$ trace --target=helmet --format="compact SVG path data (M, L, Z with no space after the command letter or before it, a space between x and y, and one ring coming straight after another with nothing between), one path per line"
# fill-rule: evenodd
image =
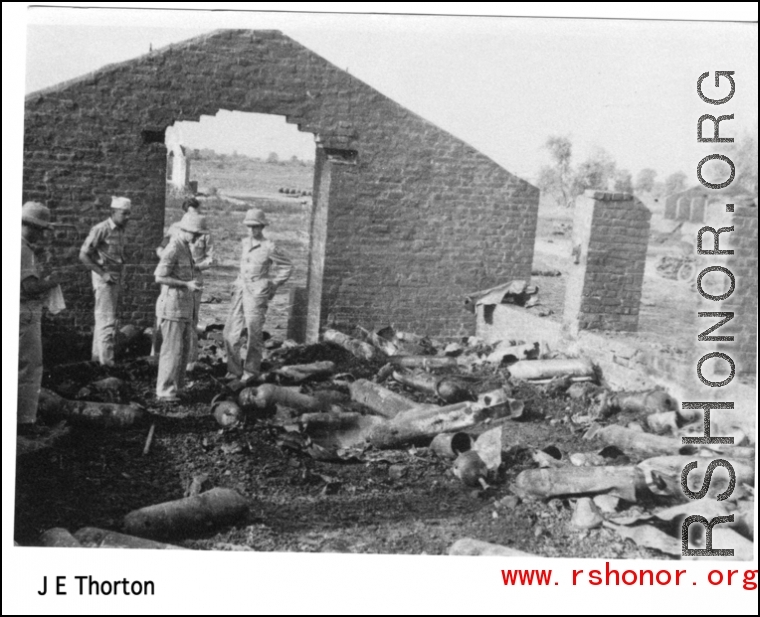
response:
M267 221L263 211L257 208L252 208L247 211L243 223L247 226L254 226L259 225L264 226L268 225L268 221Z
M50 211L46 206L38 202L29 201L23 204L22 209L22 222L43 229L47 229L53 226L50 221L51 216Z
M193 233L205 234L208 233L208 226L205 217L195 213L187 212L183 216L179 224L179 228L185 231Z

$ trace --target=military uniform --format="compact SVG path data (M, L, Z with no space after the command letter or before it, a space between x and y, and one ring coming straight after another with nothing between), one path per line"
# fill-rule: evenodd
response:
M184 388L186 368L190 351L191 331L194 308L194 292L184 288L162 285L161 294L158 304L160 326L163 340L159 357L157 388L156 392L159 399L175 399ZM184 281L197 280L197 271L194 265L189 243L175 234L162 252L159 263L155 271L155 276L168 277Z
M190 249L196 271L196 279L202 286L203 282L203 270L208 269L214 262L214 249L210 234L203 234L194 242L190 244ZM194 292L194 296L191 337L189 357L189 363L197 362L199 340L197 331L200 307L203 291L199 289ZM178 221L170 226L165 235L165 239L169 240L175 236L180 229ZM160 294L157 304L157 329L160 329L160 317L162 296ZM155 354L160 346L160 337L154 346Z
M93 334L92 359L103 365L113 365L115 343L117 307L122 285L123 268L125 261L124 251L125 243L125 233L123 227L118 227L110 217L92 228L82 247L82 251L87 253L94 262L113 277L114 283L108 283L97 272L92 272L92 282L95 294L95 324Z
M43 302L39 297L26 296L22 288L20 302L18 401L18 424L30 424L36 422L37 409L43 372L42 357L41 324L41 317ZM26 239L22 237L21 248L21 282L30 277L39 280L40 274L32 247Z
M254 375L259 375L263 348L263 327L269 301L278 287L289 279L293 268L291 260L281 252L273 241L265 239L258 241L249 237L242 239L242 252L240 273L235 283L235 291L232 301L232 307L223 332L227 356L228 370L233 375L242 376L244 372ZM247 328L247 351L243 363L240 357L241 336L244 328ZM270 274L274 270L275 276L270 279Z

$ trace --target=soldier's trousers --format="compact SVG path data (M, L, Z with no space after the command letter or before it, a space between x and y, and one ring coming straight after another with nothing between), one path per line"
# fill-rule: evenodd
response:
M232 306L223 333L227 358L228 371L235 375L240 376L245 372L259 376L263 350L263 330L268 304L268 296L261 287L257 286L253 289L244 287L237 287L233 297ZM245 359L241 362L240 348L242 344L241 338L243 329L247 329L247 349Z
M156 392L157 398L175 398L185 388L185 377L189 354L190 340L190 330L192 326L191 321L177 321L165 319L161 319L162 340L159 358L158 373Z
M95 322L93 334L92 355L92 360L98 362L102 365L113 365L116 335L116 318L118 301L120 290L120 284L109 284L102 281L99 276L93 273L93 283L95 295Z
M22 304L20 311L19 340L18 408L17 417L17 423L35 423L43 371L42 358L41 323L41 313L39 309L31 308Z
M198 290L194 292L194 309L192 319L192 327L189 333L190 339L190 346L188 363L193 363L197 361L198 357L199 338L198 333L199 313L202 295L202 290ZM162 338L161 325L162 319L157 316L154 325L154 332L151 355L155 356L159 356L162 343ZM157 314L160 313L160 308L161 298L159 297L157 309Z

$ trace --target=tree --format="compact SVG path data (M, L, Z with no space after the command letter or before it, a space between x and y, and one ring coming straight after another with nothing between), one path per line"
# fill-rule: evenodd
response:
M614 184L614 189L616 192L629 193L633 193L633 187L632 174L627 170L618 170L615 175Z
M681 191L685 189L686 185L687 175L683 172L679 171L671 174L665 179L665 195L670 195Z
M636 192L641 193L650 193L653 191L657 174L656 170L649 168L641 169L637 175L634 187Z
M611 181L615 175L616 165L610 154L602 148L597 148L586 161L580 164L575 174L573 185L573 193L578 196L588 189L607 190Z
M267 158L266 162L269 164L277 164L279 161L279 157L277 153L275 152L270 152Z
M546 191L554 196L557 201L567 207L571 206L574 202L571 190L573 181L570 163L572 152L572 145L568 137L556 136L550 136L547 140L545 146L549 151L552 161L552 165L541 169L539 180L539 189L544 182Z

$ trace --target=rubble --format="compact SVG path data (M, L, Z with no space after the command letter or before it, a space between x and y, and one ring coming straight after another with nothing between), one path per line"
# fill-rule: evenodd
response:
M404 385L415 389L429 395L436 396L444 403L454 403L478 400L465 382L455 376L438 376L422 371L395 370L392 375L394 380Z
M475 450L469 450L458 455L454 462L452 469L454 475L466 485L472 487L481 487L484 489L489 488L486 480L489 470L484 461Z
M477 306L482 305L509 304L515 304L519 306L531 306L535 301L534 297L538 292L538 287L532 285L528 285L526 281L520 280L514 280L507 283L485 290L468 295L465 299L465 308L475 314Z
M325 332L325 344L310 346L269 342L261 383L223 385L217 378L224 368L201 356L202 395L212 397L211 414L222 429L190 443L210 465L224 465L210 475L234 476L237 466L262 467L252 486L270 476L310 491L315 498L335 494L339 497L361 491L406 490L424 479L433 491L456 478L481 499L494 495L492 518L530 515L532 529L543 542L566 529L546 521L561 497L574 504L570 526L584 534L603 525L619 536L668 555L681 555L679 524L687 514L733 513L737 522L725 531L715 527L714 546L735 544L743 555L744 545L719 534L738 533L750 546L754 531L752 488L740 484L726 501L696 504L682 493L681 474L685 465L697 460L698 467L689 477L690 490L699 491L708 465L717 455L728 455L742 483L754 484L754 448L747 433L722 415L713 425L712 435L734 434L736 445L692 445L684 449L680 437L703 434L702 410L681 410L672 395L661 389L634 392L610 390L591 359L539 357L544 350L538 344L512 340L489 345L474 339L441 346L440 356L428 340L388 328L376 332L362 331L364 342L331 329ZM175 537L199 543L210 530L245 520L250 501L232 489L209 488L209 473L198 473L179 487L185 498L142 508L124 516L124 534L89 528L71 536L65 529L50 529L40 543L172 548L155 541ZM41 398L41 417L48 420L61 417L92 426L131 428L151 421L143 453L148 454L158 421L162 422L162 451L168 448L169 423L137 405L116 404L133 398L132 383L92 369L97 381L85 381L83 364L68 373L78 377L64 391L101 398L106 402L68 400L47 389ZM513 549L464 537L450 548L451 554L527 555ZM717 469L707 496L712 500L728 487L728 473ZM603 451L582 452L580 425L593 423L583 437L609 444ZM515 290L489 289L499 297L527 303L536 294ZM145 362L133 362L115 373L150 371ZM209 431L207 403L198 401L197 415ZM156 502L177 495L164 493ZM193 466L193 472L215 468Z
M84 527L74 533L74 537L83 547L92 548L120 548L143 549L166 549L185 550L181 547L152 540L94 527Z
M455 459L460 453L468 451L472 448L472 440L467 433L458 432L456 433L441 433L434 438L429 447L438 456L445 459Z
M510 417L511 410L509 398L504 390L499 389L479 396L477 401L458 403L442 407L421 406L399 414L392 419L374 428L368 437L368 441L377 448L395 448L414 443L429 444L435 436L442 432L457 432L488 420Z
M501 466L502 460L503 425L488 430L479 435L472 448L478 454L485 464L487 469L491 472L495 471Z
M127 514L124 519L124 528L126 532L143 538L158 539L181 537L237 522L247 515L250 502L234 490L223 488L214 488L198 495L160 504L145 507Z
M330 403L308 395L302 394L295 389L271 384L263 384L254 388L247 388L240 392L241 407L248 413L261 417L266 417L274 414L275 406L280 405L297 410L299 412L324 412L336 410L341 411L336 406Z
M603 427L595 425L589 429L584 437L588 439L597 438L608 444L617 446L625 451L632 451L644 456L651 456L673 454L679 453L683 447L680 439L651 434L618 425L611 425Z
M392 418L402 412L417 408L418 404L386 388L365 379L359 379L349 384L349 388L352 400L361 404L367 407L377 414L387 418Z
M577 380L597 381L599 371L590 360L582 359L547 359L545 360L522 360L509 366L509 371L512 378L529 381L536 381L549 380L553 378L568 376Z
M243 411L239 405L233 401L223 400L214 403L211 408L211 413L218 424L223 428L229 428L237 425L244 420L244 416Z
M82 544L67 530L63 528L51 528L44 532L40 537L40 546L46 547L81 548Z
M47 422L54 422L65 420L73 425L92 426L90 427L122 429L138 425L145 422L151 416L141 407L134 403L129 405L79 401L65 399L51 391L43 388L40 393L38 412L39 416Z
M270 374L291 384L300 384L310 380L318 380L330 377L335 373L335 363L331 361L320 361L308 364L290 365L281 367L273 370Z
M449 549L448 555L475 556L489 556L512 557L529 557L534 558L543 556L527 553L513 548L469 538L462 538L454 543Z
M322 337L323 341L335 344L345 349L360 359L371 362L376 361L382 361L385 356L385 354L371 344L361 341L335 330L328 329L323 332Z
M601 515L596 505L592 499L587 497L577 499L570 524L573 528L582 530L595 528L601 526L604 519Z
M520 497L534 497L544 499L561 496L584 495L592 495L602 493L609 493L630 502L636 502L636 492L645 486L640 472L634 466L603 466L599 467L567 467L524 470L517 475L511 490Z

